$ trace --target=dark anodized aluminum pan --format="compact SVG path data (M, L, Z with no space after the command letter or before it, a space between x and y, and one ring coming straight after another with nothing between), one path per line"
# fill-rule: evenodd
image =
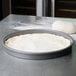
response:
M62 32L53 30L45 29L29 29L31 30L20 31L12 33L11 33L3 38L2 44L4 49L6 50L4 51L11 55L19 58L26 59L30 59L39 60L50 59L59 57L64 56L70 54L71 54L72 50L73 40L70 36ZM32 33L48 33L53 34L64 37L69 40L70 40L70 45L67 47L63 49L56 51L52 52L40 53L33 53L21 52L17 50L10 48L5 45L5 41L9 38L15 36L23 34L31 34Z

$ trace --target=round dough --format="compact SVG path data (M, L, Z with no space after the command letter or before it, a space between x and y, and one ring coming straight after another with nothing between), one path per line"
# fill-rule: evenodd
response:
M64 21L55 21L52 25L52 29L55 30L61 31L69 34L72 34L76 32L75 26L70 22Z
M26 34L17 36L10 38L9 39L5 41L5 45L9 46L8 47L16 49L20 51L27 52L39 53L48 52L58 51L58 50L68 47L70 44L70 40L67 39L61 36L53 35L55 34L41 33L43 34L39 33L35 33L31 34Z

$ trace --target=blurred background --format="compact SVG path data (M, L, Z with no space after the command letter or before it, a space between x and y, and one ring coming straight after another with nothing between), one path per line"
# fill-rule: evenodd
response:
M26 15L39 16L52 17L52 16L57 17L73 18L76 18L76 0L0 0L0 20L1 20L7 16L7 15L12 14Z

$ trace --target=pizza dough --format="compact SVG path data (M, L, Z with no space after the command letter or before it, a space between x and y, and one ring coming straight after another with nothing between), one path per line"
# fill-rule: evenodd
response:
M53 35L55 34L43 33L34 33L32 34L25 34L17 36L12 37L10 38L5 41L5 45L9 47L18 50L16 51L24 52L39 53L50 52L57 51L64 48L68 47L70 44L70 40L67 39L61 36Z
M55 21L52 25L52 29L55 30L64 32L70 34L74 34L76 31L76 27L74 26L75 25L70 22L64 21Z

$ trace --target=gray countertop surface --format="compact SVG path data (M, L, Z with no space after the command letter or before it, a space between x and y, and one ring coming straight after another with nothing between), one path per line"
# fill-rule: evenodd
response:
M76 76L76 45L75 42L72 48L72 54L70 55L65 56L58 58L46 60L26 60L17 58L7 54L8 53L4 52L3 46L0 44L0 76ZM39 17L31 16L13 15L11 14L0 22L0 41L1 43L1 40L5 35L10 33L11 32L20 30L24 30L25 29L21 27L25 27L28 28L29 24L31 29L33 25L34 26L38 25L40 26L49 28L50 27L51 29L51 25L53 21L57 20L61 20L70 21L74 23L75 25L76 23L76 19L62 18L53 18L55 19L48 17Z

